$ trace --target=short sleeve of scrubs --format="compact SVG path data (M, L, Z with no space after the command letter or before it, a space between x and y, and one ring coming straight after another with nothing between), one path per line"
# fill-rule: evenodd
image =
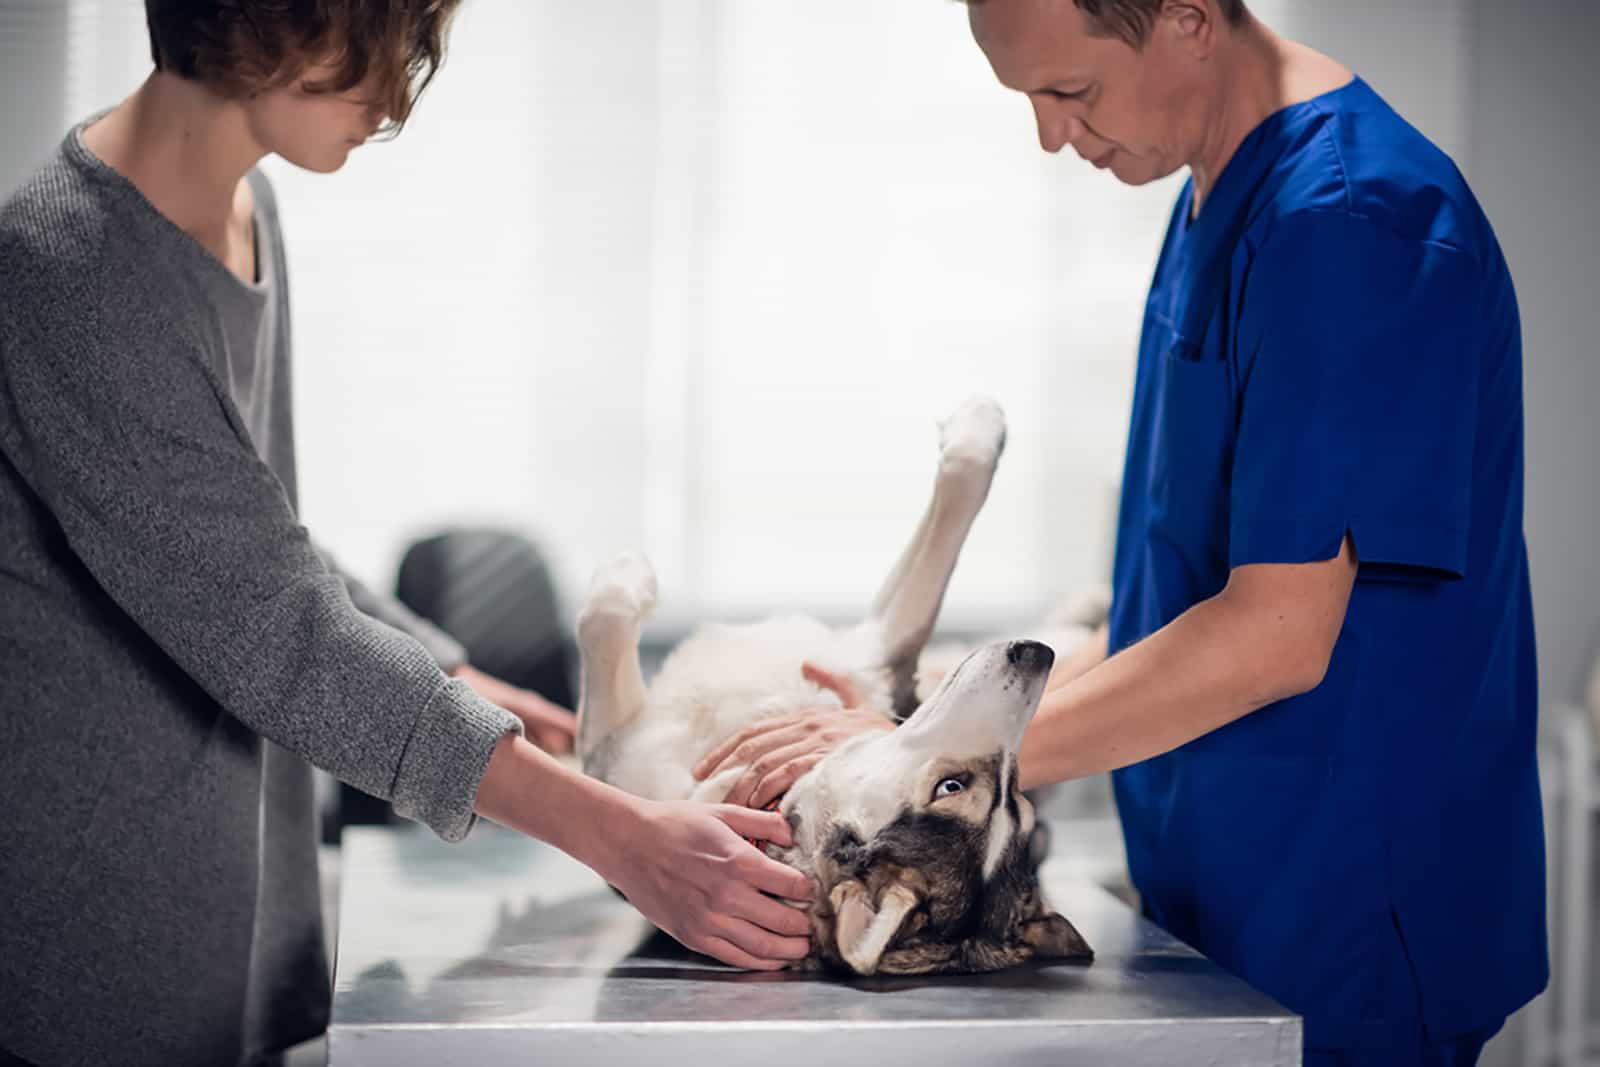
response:
M1254 254L1241 292L1236 338L1240 402L1230 490L1229 565L1307 562L1335 557L1348 530L1367 579L1422 580L1461 578L1466 572L1478 380L1460 309L1479 297L1478 271L1466 253L1446 244L1399 237L1359 215L1338 211L1304 211L1275 222Z

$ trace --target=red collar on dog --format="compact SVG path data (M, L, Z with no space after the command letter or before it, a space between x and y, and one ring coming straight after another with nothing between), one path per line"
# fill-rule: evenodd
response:
M767 803L762 809L763 811L772 812L778 811L783 797L780 795ZM756 838L747 837L743 838L752 846L758 848L762 848L762 841Z

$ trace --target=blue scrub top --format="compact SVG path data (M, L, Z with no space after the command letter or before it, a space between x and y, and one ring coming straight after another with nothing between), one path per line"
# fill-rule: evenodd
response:
M1489 224L1452 162L1361 81L1274 114L1248 136L1191 222L1192 184L1181 193L1162 249L1143 324L1114 568L1110 648L1123 649L1224 588L1233 566L1330 560L1350 532L1361 566L1325 680L1314 691L1261 709L1170 753L1116 773L1115 788L1133 877L1151 918L1306 1018L1306 1048L1388 1049L1494 1026L1547 982L1542 824L1535 758L1536 696L1534 639L1523 531L1523 426L1519 314L1508 270Z

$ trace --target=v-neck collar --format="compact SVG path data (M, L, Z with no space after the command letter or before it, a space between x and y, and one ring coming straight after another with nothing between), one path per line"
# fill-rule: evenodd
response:
M1192 217L1194 181L1191 175L1181 192L1173 224L1173 246L1186 293L1172 311L1174 329L1185 338L1196 342L1214 309L1238 234L1242 231L1261 186L1278 162L1328 115L1341 109L1342 98L1370 91L1358 75L1340 87L1283 108L1266 117L1241 141L1197 215Z

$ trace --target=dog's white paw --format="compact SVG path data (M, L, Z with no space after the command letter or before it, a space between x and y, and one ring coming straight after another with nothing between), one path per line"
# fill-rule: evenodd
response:
M1004 412L997 402L987 397L975 396L968 399L940 424L941 435L940 444L942 465L994 467L1005 446L1006 426Z
M620 616L640 620L648 619L655 610L657 599L657 584L654 570L647 558L637 553L624 551L597 569L592 579L583 617Z

